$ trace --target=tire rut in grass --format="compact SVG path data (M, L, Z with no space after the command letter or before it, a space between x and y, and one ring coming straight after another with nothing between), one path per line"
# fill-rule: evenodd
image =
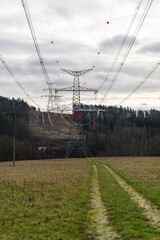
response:
M89 212L90 221L90 225L87 230L88 240L94 239L101 240L109 240L120 239L120 236L116 233L114 231L110 225L109 227L109 222L106 215L106 209L102 201L99 189L98 178L98 174L96 166L94 164L93 169L94 167L94 173L92 182L91 195L91 209Z
M142 195L137 192L128 184L118 175L109 167L104 165L104 166L112 176L119 184L129 195L132 201L137 204L140 209L142 210L142 214L147 218L148 218L149 222L151 225L159 230L160 230L160 209L159 211L155 205L154 205L149 201L145 199Z

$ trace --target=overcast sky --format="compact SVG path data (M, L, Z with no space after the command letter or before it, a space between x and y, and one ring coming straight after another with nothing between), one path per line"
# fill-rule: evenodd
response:
M94 69L80 78L81 85L91 88L99 88L104 81L116 57L137 6L140 0L58 0L27 0L28 6L39 45L46 68L51 81L55 82L55 88L68 87L73 84L73 77L61 71L60 68L75 70L90 69ZM47 88L25 15L21 0L1 0L0 23L0 53L3 57L14 73L17 79L35 101L39 103L42 108L46 107L46 99L40 96L47 93L42 90ZM153 0L153 3L121 71L103 104L110 105L118 105L137 85L160 59L160 0ZM142 108L146 109L155 108L160 109L160 66L149 79L142 85L140 89L122 105L136 108ZM113 69L105 83L96 96L92 93L82 94L81 98L83 102L87 102L99 104L103 98L107 88L112 80L126 52L129 41L132 37L136 29L145 8L149 0L143 0L136 19L129 34L128 39ZM16 84L0 61L0 95L7 97L22 98L33 105ZM65 99L68 101L72 99L72 93L67 95L63 93Z

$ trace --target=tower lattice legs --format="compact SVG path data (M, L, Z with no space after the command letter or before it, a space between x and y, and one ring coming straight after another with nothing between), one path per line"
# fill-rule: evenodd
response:
M76 125L73 121L70 126L70 129L68 141L66 154L66 158L75 157L83 158L87 157L87 154L86 141L83 129L83 125Z

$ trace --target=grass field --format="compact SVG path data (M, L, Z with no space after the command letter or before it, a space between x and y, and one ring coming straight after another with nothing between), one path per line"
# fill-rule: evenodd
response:
M141 193L152 202L158 206L159 209L160 207L160 157L126 157L124 158L116 158L100 159L100 161L105 163L108 164L121 176L131 185L139 192Z
M16 162L16 167L12 167L12 162L0 163L0 240L76 240L113 239L136 240L140 239L149 240L160 239L160 228L151 223L143 213L143 209L139 208L127 192L123 189L112 175L104 166L109 167L130 186L147 200L156 206L156 213L159 214L160 204L160 158L151 157L143 158L126 158L109 158L79 159L63 160L65 159L53 160L22 161Z
M0 221L0 239L11 240L25 240L34 239L38 240L55 239L83 239L87 221L87 215L89 199L89 186L91 174L91 166L82 160L64 161L66 160L52 161L45 160L43 161L31 161L17 162L15 168L11 167L9 163L4 164L0 163L0 204L1 208Z

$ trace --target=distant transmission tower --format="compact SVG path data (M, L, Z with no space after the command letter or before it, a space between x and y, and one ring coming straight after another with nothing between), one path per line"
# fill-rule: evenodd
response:
M55 83L48 83L48 88L46 89L44 89L44 91L48 91L48 95L42 95L42 97L47 97L48 99L47 107L47 111L49 112L53 111L52 112L58 113L59 109L59 104L60 102L64 102L64 100L61 100L61 97L63 96L58 95L56 91L55 90L52 85Z
M44 97L48 97L47 112L48 112L52 111L53 107L53 97L54 99L53 92L53 88L52 87L53 83L47 83L48 87L48 89L44 89L45 92L45 90L49 91L49 92L48 96L44 95L46 96Z
M39 60L42 70L44 76L46 81L46 83L48 87L49 94L48 95L48 101L47 110L48 112L52 110L50 109L53 109L53 91L52 84L54 83L51 83L45 66L40 49L35 32L32 21L28 6L26 0L21 0L24 10L29 27L32 37L35 47Z
M73 76L74 76L73 85L74 86L59 89L55 89L55 92L62 91L69 91L73 92L72 111L72 120L70 125L70 129L68 141L66 154L66 158L69 158L74 151L76 151L76 156L81 157L87 157L87 153L85 136L84 134L82 120L82 111L83 111L80 100L80 94L82 91L85 92L92 91L96 93L97 91L98 90L94 89L83 87L80 86L80 82L79 77L84 74L92 70L92 69L83 70L79 71L75 71L64 69L60 69L62 70Z

